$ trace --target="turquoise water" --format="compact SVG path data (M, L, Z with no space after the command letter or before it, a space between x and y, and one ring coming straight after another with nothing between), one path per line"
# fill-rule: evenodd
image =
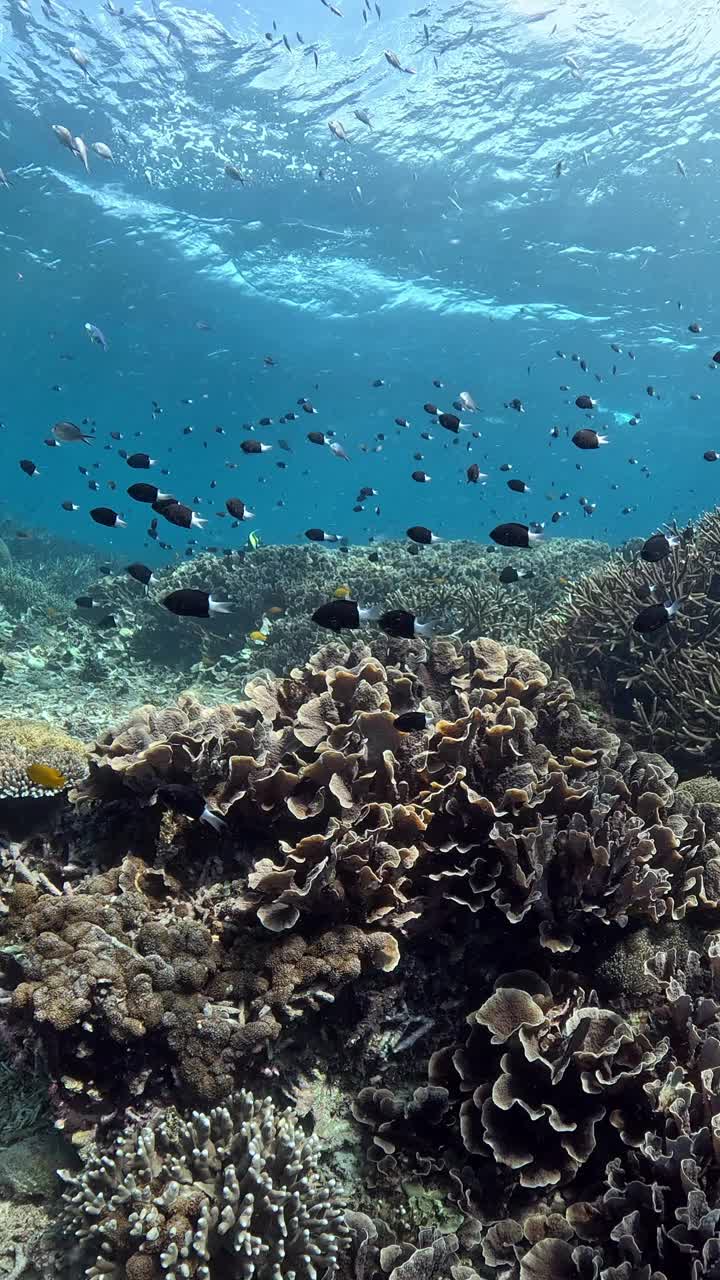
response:
M720 340L713 325L715 228L718 199L714 7L656 3L544 3L539 0L419 5L387 0L363 22L361 0L346 0L341 20L318 0L194 8L162 4L116 12L12 1L3 6L0 33L0 164L11 185L0 189L2 515L107 549L169 561L145 535L149 511L125 495L128 484L149 479L210 518L196 545L242 545L248 532L214 516L230 495L246 501L266 542L294 542L312 524L362 543L421 523L444 537L486 538L498 518L546 522L546 536L590 535L620 543L674 517L684 521L713 504L720 471L702 460L703 450L720 447L717 418L720 376L708 367ZM445 409L465 389L480 409L457 438L433 424L422 406L430 400ZM573 401L582 392L599 400L592 426L608 427L609 447L580 454L565 435L588 423ZM51 449L43 444L56 420L95 421L96 442ZM114 164L90 152L90 171L53 135L54 124L113 149ZM95 505L110 505L127 519L127 529L98 528L87 513ZM307 430L334 431L350 462L306 441ZM149 474L131 471L116 451L146 450L159 461ZM189 535L161 521L160 536L182 555ZM509 493L502 463L532 487L530 496ZM275 446L261 457L243 455L239 442L252 437ZM484 486L467 485L464 470L474 460L489 477ZM361 513L351 511L362 485L379 490ZM102 328L109 350L87 341L86 322ZM408 76L387 64L385 48L417 72ZM70 58L71 46L88 56L89 79ZM327 127L341 121L351 140L338 142ZM296 404L305 395L319 411L310 418ZM228 161L242 172L244 186L223 173ZM17 464L32 460L41 472L29 479ZM590 520L578 503L581 496L598 505ZM433 477L425 486L409 478L420 467ZM354 117L356 107L370 113L372 130ZM526 406L522 415L503 405L517 396ZM548 521L557 508L570 513L553 527ZM275 425L245 432L266 415ZM299 420L277 425L290 408Z

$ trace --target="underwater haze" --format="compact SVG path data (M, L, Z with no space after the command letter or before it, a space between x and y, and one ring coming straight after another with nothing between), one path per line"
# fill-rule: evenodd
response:
M364 544L421 523L439 536L484 541L499 519L544 523L546 536L593 536L616 544L671 520L686 521L713 504L719 472L702 455L719 446L714 232L720 206L716 8L667 0L499 0L434 3L290 0L248 5L69 7L54 0L6 0L0 12L0 270L3 305L0 398L3 516L119 555L144 553L155 565L187 551L188 533L161 521L160 551L146 537L149 510L126 495L128 484L148 479L209 519L193 546L244 546L248 528L214 516L231 494L248 504L265 543L302 542L308 524ZM456 435L422 408L449 409L463 390L477 406ZM45 444L59 419L95 434L90 444ZM608 447L580 453L570 437L585 425L609 436ZM114 508L128 528L97 527L88 514L97 504ZM118 451L147 451L157 462L150 473L130 470ZM52 131L57 124L86 141L89 166ZM341 445L347 459L306 440L309 430ZM240 451L249 438L274 446L260 456ZM509 492L503 464L531 493ZM465 471L474 461L488 479L468 484ZM598 403L588 414L574 404L585 393ZM108 346L88 339L87 324L99 328ZM378 490L369 501L355 502L362 485ZM94 142L111 149L112 162L91 150Z

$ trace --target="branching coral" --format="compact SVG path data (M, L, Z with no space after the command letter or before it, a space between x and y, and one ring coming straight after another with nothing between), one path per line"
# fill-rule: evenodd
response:
M237 603L235 613L200 627L172 618L156 606L154 593L146 600L137 598L134 633L129 645L133 655L183 663L194 661L211 663L229 647L228 634L243 635L256 628L268 610L275 610L268 638L262 649L262 663L280 675L306 659L318 642L318 630L310 620L313 612L340 583L348 587L353 597L369 604L412 609L417 616L436 619L447 630L464 627L468 636L481 634L516 643L535 637L541 616L568 596L568 582L607 560L611 550L604 544L588 540L556 539L526 554L514 552L511 563L527 568L529 576L512 585L499 583L498 573L509 561L503 551L482 552L475 543L458 541L433 547L420 557L409 556L405 544L389 543L371 548L351 546L344 554L316 547L271 546L223 557L202 554L178 566L162 578L161 593L197 584Z
M657 564L619 555L577 583L569 602L552 618L544 618L544 654L577 683L593 683L605 705L630 719L637 742L666 753L678 766L687 769L700 762L709 770L720 764L720 750L716 728L720 707L720 674L718 667L720 631L720 605L714 580L720 545L720 510L714 510L698 521L692 538L685 537L668 558ZM648 590L654 586L664 599L681 601L680 611L670 624L649 637L633 631L633 617L648 604Z
M79 1242L79 1260L91 1262L85 1273L91 1280L112 1274L138 1280L180 1276L193 1280L221 1280L232 1275L243 1280L318 1280L326 1275L331 1280L350 1237L336 1183L322 1173L319 1142L303 1133L290 1109L279 1113L270 1099L258 1100L244 1090L207 1114L194 1112L189 1118L173 1110L161 1112L146 1124L126 1128L109 1151L94 1146L82 1152L83 1167L79 1174L64 1171L65 1226L68 1237Z

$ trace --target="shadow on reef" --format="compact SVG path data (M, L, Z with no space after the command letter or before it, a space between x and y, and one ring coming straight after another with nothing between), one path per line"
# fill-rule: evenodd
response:
M242 700L207 707L189 694L164 709L145 705L103 735L44 831L2 852L2 996L8 1036L45 1046L55 1121L80 1153L68 1175L57 1236L92 1276L229 1280L228 1243L241 1244L242 1274L270 1280L332 1273L412 1280L439 1273L555 1280L716 1280L720 1270L717 1152L720 1147L720 807L702 786L681 785L669 761L626 742L578 705L571 684L526 648L443 637L427 641L332 642L287 676L248 679ZM170 787L187 787L216 819L214 827L171 808ZM396 720L411 709L425 712L428 727L404 733Z

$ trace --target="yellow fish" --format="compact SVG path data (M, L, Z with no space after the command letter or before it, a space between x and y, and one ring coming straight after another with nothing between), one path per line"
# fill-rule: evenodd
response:
M337 587L334 592L334 597L338 599L345 599L349 598L351 594L351 588L344 584Z
M262 644L266 642L268 636L264 632L256 630L248 633L248 639L256 643Z
M27 767L26 772L28 779L35 784L49 790L59 790L67 787L67 779L60 771L51 766L38 763Z

